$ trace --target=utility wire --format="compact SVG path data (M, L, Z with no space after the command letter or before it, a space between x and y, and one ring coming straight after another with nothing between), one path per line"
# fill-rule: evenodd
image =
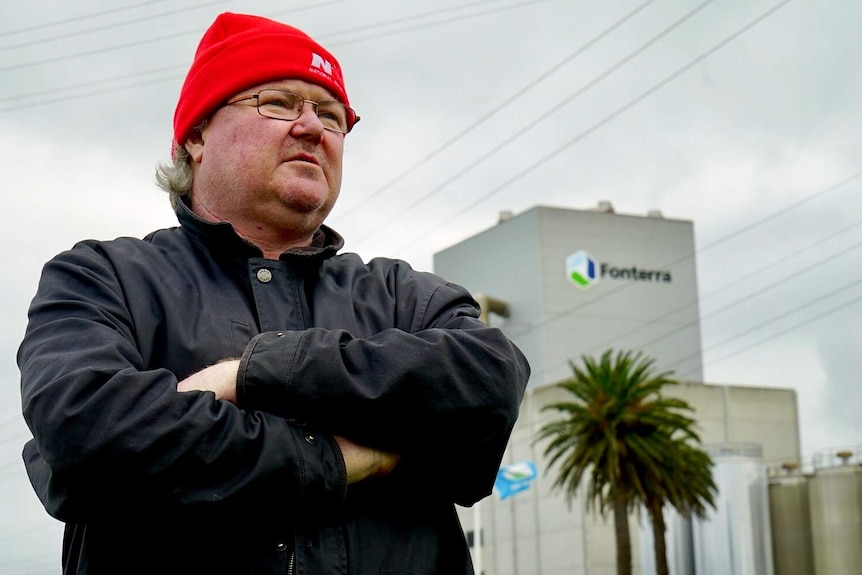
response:
M862 278L860 278L832 290L815 298L810 299L800 305L796 306L753 326L747 328L730 337L702 348L697 355L701 355L701 352L720 347L754 331L762 328L799 311L821 302L858 285L862 284ZM696 356L692 354L674 362L674 364L682 363Z
M35 103L31 103L0 109L0 113L29 108L53 103L64 102L117 92L124 91L132 88L150 86L159 83L169 81L176 81L179 76L167 76L167 77L116 86L77 95L68 95L50 100L46 100Z
M666 268L690 259L729 240L772 220L779 215L787 213L804 205L817 198L822 198L862 176L862 169L854 174L824 188L762 218L733 231L702 247L666 263L662 268ZM532 331L538 327L545 326L569 316L595 302L632 288L632 284L627 283L615 288L610 289L587 302L574 306L540 322L535 323L517 332L512 333L513 336L520 336Z
M155 69L143 72L138 72L96 81L91 81L68 85L48 91L48 94L60 93L64 95L60 98L28 103L25 107L29 107L69 100L78 97L88 97L104 93L98 90L75 96L67 95L67 91L98 86L124 80L129 80L146 76L169 72L184 71L189 67L183 65L171 66L173 67ZM46 90L0 97L0 102L21 100L27 98L37 98L45 96ZM141 85L154 84L164 80L150 80L121 86L121 88L136 87ZM168 79L175 79L182 76L174 72ZM0 108L0 112L6 110ZM21 109L18 107L10 109Z
M430 26L435 26L457 22L463 22L470 19L497 13L516 8L520 8L531 5L547 2L549 0L527 0L502 7L455 17L444 20L440 20L429 24L419 24L411 27L398 29L393 31L385 32L369 37L362 37L350 40L328 42L328 45L332 47L344 46L370 40L374 40L386 37L424 29ZM448 9L444 9L437 12L449 11ZM459 6L450 10L460 9Z
M668 267L691 258L726 241L777 217L801 206L816 198L822 197L840 188L844 185L862 176L862 170L851 176L818 191L786 207L732 232L689 254L676 259L661 267ZM572 307L540 322L532 323L524 329L510 332L512 337L518 337L569 316L597 301L631 288L631 284L624 284L600 295L587 302ZM862 222L858 221L829 235L801 251L805 251L815 245L860 225ZM615 337L614 340L620 339L640 330L648 325L661 321L661 317L650 321L626 334ZM858 247L858 243L850 247L828 257L829 261ZM779 260L755 272L751 276L759 274L768 268L783 262ZM562 363L557 363L544 369L541 373L544 374L562 365ZM669 313L668 315L675 313L692 305L688 304ZM682 360L677 360L671 365L676 365L695 356L689 356ZM662 336L641 345L648 345L666 337ZM719 292L724 288L719 288L710 292L710 296ZM679 329L684 329L697 322L690 322ZM712 349L712 345L706 348L702 348L698 355L706 349ZM703 317L711 317L718 312L714 312ZM765 290L761 290L751 296L752 298ZM742 302L738 301L726 307L730 307Z
M437 224L434 229L440 229L478 205L531 173L565 151L637 105L642 101L662 88L772 15L793 0L783 0L685 65L633 99L576 136L507 180L481 196L476 200L446 219L446 223ZM414 241L402 246L400 251L428 238L428 232L418 237ZM377 228L382 229L386 225L382 225ZM446 185L454 180L449 179ZM472 169L473 163L467 169ZM458 174L467 172L463 171Z
M48 91L47 93L63 93L62 98L52 98L4 109L0 109L0 112L16 110L68 100L93 96L109 92L117 91L117 88L89 92L75 96L68 96L66 91L91 87L166 72L177 73L170 77L149 82L139 82L123 86L118 89L123 89L157 83L165 80L181 78L188 67L184 65L178 65L163 68L111 77L99 80L68 85ZM427 17L432 12L373 24L344 31L335 32L329 35L337 35L358 30L367 30L390 25L395 22ZM34 92L0 97L0 102L17 100L42 96L46 94L45 90ZM484 0L475 4L486 4L488 0ZM345 0L337 0L342 3Z
M154 84L159 82L180 79L184 76L181 72L171 76L149 81L144 81L101 90L93 91L75 95L63 94L63 96L31 102L0 108L0 113L32 108L37 106L41 106L99 95L107 93L120 91L126 89ZM185 70L187 66L175 66L158 70L153 70L140 74L126 75L88 83L74 85L49 91L49 93L60 93L66 89L88 87L136 77L140 75L149 75L181 68ZM0 98L0 102L5 101L12 101L27 97L35 96L39 94L30 94L26 95L19 95L4 97ZM505 7L483 13L471 15L470 17L482 16L514 7L520 7L524 5L522 4ZM373 24L366 26L367 29L372 29L378 27L389 25L392 21ZM443 21L441 22L434 22L423 25L422 28L428 28L451 22L449 21ZM362 41L375 39L379 36L369 36L360 40ZM438 10L434 13L442 12ZM451 11L455 9L447 9ZM0 68L0 72L4 71Z
M190 35L200 35L203 30L195 29L135 41L81 52L77 52L54 57L49 59L11 65L4 67L0 67L0 73L70 60L88 56L98 55L118 50L125 49ZM328 5L339 3L345 0L331 0L327 2L295 8L292 12L296 12L318 8Z
M199 5L168 11L161 11L157 13L128 20L94 27L66 33L46 38L38 39L11 45L4 46L0 46L0 52L71 38L106 30L112 30L121 27L167 17L186 12L192 11L219 4L233 2L233 0L219 0ZM346 0L337 0L341 2Z
M697 325L704 320L714 317L786 283L788 279L797 276L797 271L792 272L753 292L747 294L713 311L694 320L683 323L675 323L669 331L658 336L628 347L645 348L682 332ZM617 335L602 343L591 346L586 352L588 354L603 351L612 344L656 324L661 323L670 316L692 306L699 300L695 300L648 321L625 333ZM807 267L806 272L811 271L836 259L862 247L861 241L821 259L816 263ZM714 294L728 286L760 274L770 267L777 265L784 264L785 260L780 259L750 274L738 278L712 293ZM669 365L678 365L688 360L701 355L704 350L710 349L716 345L724 345L731 340L727 340L719 344L715 344L702 348L700 352L673 362ZM543 375L563 365L568 362L558 362L542 370ZM824 238L796 252L797 255L822 243ZM853 224L844 228L841 232L860 225L862 221L858 221ZM748 332L743 332L734 337L740 337ZM826 239L833 237L836 234L830 234ZM799 306L793 309L801 309L805 306Z
M815 317L804 320L777 332L772 333L758 341L747 345L742 348L706 362L705 366L712 366L718 363L745 351L749 351L755 347L784 335L801 327L806 327L861 301L862 301L862 295L861 295L836 306L823 312L818 313ZM739 337L784 317L789 314L783 314L735 336ZM808 302L804 307L820 301L826 297L853 286L860 282L853 282L853 283L814 301ZM709 348L724 344L731 340L726 340L713 345ZM684 357L673 364L679 364L689 359ZM682 373L686 375L693 372L693 370ZM802 307L794 309L790 313L797 311Z
M101 10L97 12L67 18L53 22L45 23L3 32L0 32L0 38L4 37L67 24L100 17L109 14L121 12L165 2L167 0L151 0L146 2L142 2L137 4L109 9Z
M172 67L121 76L58 88L47 92L48 94L59 93L64 95L54 98L49 98L36 101L32 101L0 109L0 113L14 111L90 97L154 84L183 78L183 73L178 73L170 76L107 88L75 95L65 94L66 90L95 86L133 78L181 69L186 70L188 66L170 66ZM46 93L45 91L34 93L0 97L0 102L7 101L15 101L30 97L37 97ZM364 27L366 30L389 25L399 20L390 20L385 22L372 24ZM439 10L409 17L408 19L422 18L430 14L436 14L442 12ZM439 21L424 25L425 28L438 25ZM462 9L463 7L446 9L449 11ZM487 3L488 0L484 0L476 4ZM500 0L490 0L496 2Z
M692 321L681 324L674 324L674 328L664 334L637 345L637 347L646 347L696 325L704 320L714 317L769 291L786 284L789 279L799 274L794 269L792 272L761 288L745 295ZM674 314L690 307L699 301L694 301L674 309L659 317L653 319L628 332L617 336L600 344L590 347L591 351L603 350L615 341L628 337L645 328L658 323ZM857 249L862 245L862 240L819 260L805 269L809 272ZM736 278L733 282L739 282L760 274L767 268L763 268L740 278ZM773 262L770 267L786 263L782 258ZM861 222L856 222L852 227L858 226ZM729 282L725 287L733 284ZM717 289L713 294L718 293Z
M554 74L566 65L613 32L656 0L647 0L603 30L598 34L544 72L520 88L454 136L393 178L369 195L359 200L356 205L347 207L346 211L350 212L355 209L359 209L401 181L467 135L524 95L528 91Z
M502 0L479 0L468 4L462 3L456 6L438 9L418 14L405 16L375 23L368 25L363 25L323 34L322 37L331 42L333 36L347 35L352 33L361 32L416 20L421 20L437 15L466 10L474 7L497 3ZM513 7L520 7L520 4L515 4L494 10L501 11ZM274 14L276 15L285 14L293 11L282 11Z
M29 68L47 64L52 64L75 59L102 54L122 49L130 48L177 38L194 34L199 34L200 30L196 29L183 31L126 43L79 52L68 53L61 56L56 56L46 60L40 60L31 62L27 62L0 67L0 73Z
M83 57L96 55L180 37L201 34L202 30L196 29L156 37L152 37L122 44L118 44L81 52L72 53L43 60L16 64L0 68L0 72L10 71L54 63ZM406 29L402 29L374 36L334 44L329 42L329 46L354 43L383 37L398 33L449 23L454 20L429 23ZM544 2L548 0L533 0L528 2L497 8L487 12L462 16L455 20L460 20L484 15L539 2ZM413 19L437 15L443 13L463 10L462 6L454 7L436 10L408 18ZM288 12L292 13L318 8L342 2L345 0L331 0L326 2L293 9ZM388 26L399 20L391 20L380 23L374 23L363 28L367 29L373 29ZM319 40L324 40L332 35L338 35L343 32L336 32L325 35L321 35ZM498 2L500 0L484 0L475 4ZM347 30L351 32L364 29L361 27Z
M587 92L627 64L716 0L706 0L662 30L656 35L561 101L548 109L522 127L516 130L509 136L445 180L411 203L386 222L392 223L398 220L404 215L423 203L495 155L515 140L525 135L549 118L562 108ZM361 244L387 228L385 224L380 226L376 226L373 231L358 239L357 243ZM584 50L595 42L591 41L584 48ZM581 52L576 50L575 56ZM468 209L476 204L469 205ZM403 175L398 177L403 180ZM558 150L555 154L563 150Z

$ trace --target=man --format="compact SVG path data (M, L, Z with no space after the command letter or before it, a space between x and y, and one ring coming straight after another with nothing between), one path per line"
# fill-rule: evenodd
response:
M479 322L477 304L464 289L395 260L376 259L366 264L353 254L337 255L343 239L323 223L340 191L344 137L356 122L336 59L301 31L257 16L221 14L203 37L183 87L175 114L173 164L160 168L158 180L170 190L180 227L154 232L142 240L84 241L46 264L19 352L24 415L34 435L23 452L31 482L49 514L66 523L62 570L68 574L261 574L472 573L469 555L453 504L470 505L489 494L530 373L522 353L498 331Z

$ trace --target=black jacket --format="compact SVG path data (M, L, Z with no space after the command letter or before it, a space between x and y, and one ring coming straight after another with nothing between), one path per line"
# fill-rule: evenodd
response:
M230 225L204 223L180 205L180 227L157 231L145 238L82 242L45 265L18 358L22 379L23 411L34 437L23 450L32 485L49 513L66 524L63 573L111 574L162 573L433 574L473 573L453 502L468 506L490 493L530 372L524 356L502 333L479 322L477 304L464 289L395 260L377 259L365 264L354 254L335 255L344 242L324 225L310 248L294 250L273 261L235 235ZM346 487L344 463L332 435L403 455L393 474ZM241 358L237 405L215 400L211 392L177 393L177 381L228 356Z

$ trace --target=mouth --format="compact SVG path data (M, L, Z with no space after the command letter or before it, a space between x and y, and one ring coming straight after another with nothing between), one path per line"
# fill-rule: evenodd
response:
M289 162L301 162L308 163L319 166L319 162L315 156L308 154L302 153L290 157L286 160Z

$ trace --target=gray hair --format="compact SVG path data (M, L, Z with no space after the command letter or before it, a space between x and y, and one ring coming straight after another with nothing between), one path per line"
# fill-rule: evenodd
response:
M183 146L175 145L171 161L161 162L157 165L155 177L157 185L168 193L171 205L175 210L180 199L185 196L190 196L192 187L193 177L190 161L190 156Z
M178 203L182 197L187 197L191 195L193 180L190 155L183 145L174 143L171 161L159 163L156 168L155 178L158 186L169 194L171 206L176 209ZM201 124L194 128L194 131L200 133L206 126L208 120L204 120Z

